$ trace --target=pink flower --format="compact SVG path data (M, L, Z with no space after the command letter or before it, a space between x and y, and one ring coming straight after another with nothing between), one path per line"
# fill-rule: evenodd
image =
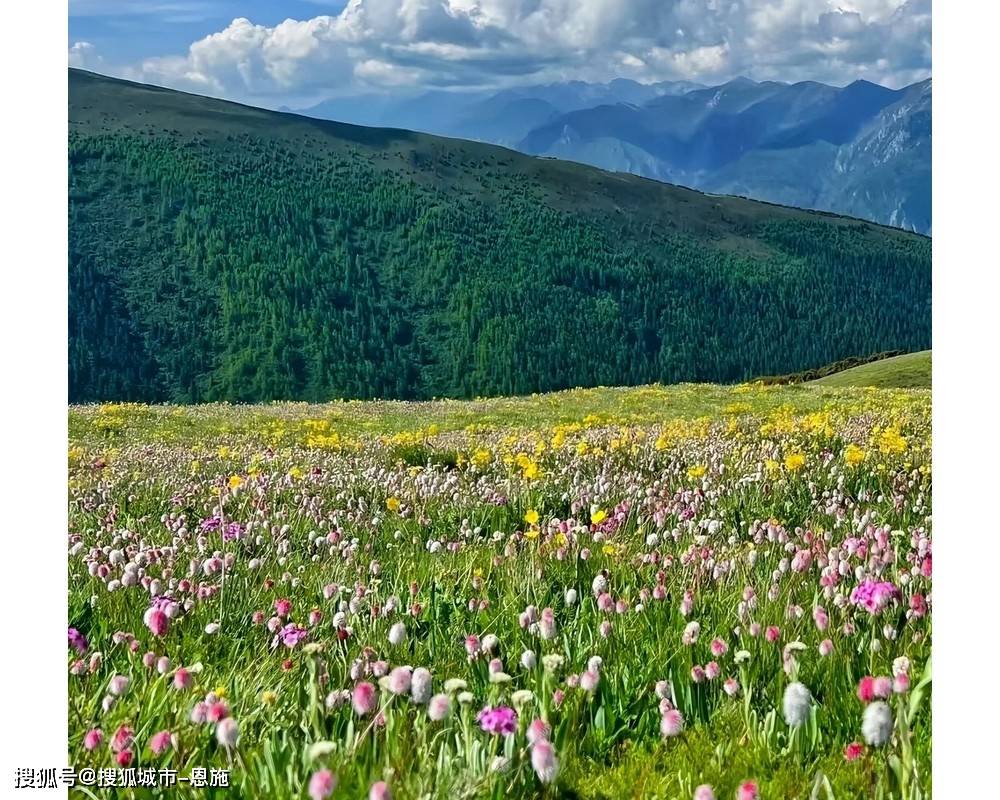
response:
M908 674L903 672L895 676L893 680L893 691L897 694L904 694L910 689L910 680Z
M711 661L705 665L705 677L709 680L714 680L721 674L721 666L716 661Z
M728 696L735 697L739 692L739 682L734 678L730 677L723 682L723 689Z
M736 800L759 800L759 794L757 784L753 781L745 781L738 787L736 795Z
M552 608L548 607L542 610L538 623L538 632L542 639L550 640L556 637L556 625L554 612Z
M145 623L154 636L159 637L165 636L169 628L170 620L164 610L154 607L149 610L145 616Z
M149 742L149 746L151 751L154 755L158 756L165 752L171 745L171 734L169 730L162 730L152 736Z
M360 716L365 716L369 714L374 710L377 701L376 696L376 689L374 685L368 682L362 682L356 685L352 693L352 705L356 714Z
M276 614L280 617L285 618L290 614L292 606L291 600L282 598L275 601L274 605Z
M548 784L553 783L558 771L558 761L555 754L555 749L548 740L543 739L534 743L531 747L531 764L541 783Z
M693 800L716 800L713 788L707 784L702 784L696 788L693 796Z
M528 726L526 735L530 745L542 740L549 740L551 733L551 728L547 722L539 718L535 718Z
M103 740L104 736L100 728L95 728L87 731L84 737L83 743L86 750L91 751L97 748Z
M396 668L391 671L388 677L388 689L392 694L399 695L407 694L410 692L412 676L410 670L406 667L401 667Z
M391 793L387 784L383 781L378 781L369 788L368 800L391 800Z
M665 739L679 735L683 731L684 721L682 714L676 709L669 709L662 715L660 727L661 733Z
M126 749L116 754L116 763L121 767L127 767L131 762L133 758L133 754L131 750Z
M728 644L720 638L714 638L710 645L711 654L716 657L720 657L724 655L728 652Z
M770 643L774 643L779 639L780 635L780 629L776 626L771 625L767 627L765 631L765 639Z
M186 668L181 667L176 670L173 679L173 687L177 690L184 690L190 687L192 681L192 677L190 673Z
M875 678L871 676L866 676L859 681L857 689L857 696L863 703L868 703L875 699Z
M119 753L132 746L134 739L134 733L128 726L122 725L115 732L109 745L114 753Z
M440 721L446 718L449 714L451 710L451 701L449 695L445 694L438 694L431 697L428 706L428 717L433 721Z
M828 639L824 639L818 647L819 654L824 657L829 655L833 652L834 646L832 640Z
M311 800L324 800L331 795L337 783L337 779L333 772L327 769L321 769L314 773L309 780L308 793Z
M596 691L600 681L600 673L588 670L580 675L580 687L589 693Z
M864 745L861 743L856 741L847 745L844 749L843 755L845 760L849 762L853 762L864 754Z
M886 699L892 694L892 679L883 676L875 678L873 684L873 689L875 697Z

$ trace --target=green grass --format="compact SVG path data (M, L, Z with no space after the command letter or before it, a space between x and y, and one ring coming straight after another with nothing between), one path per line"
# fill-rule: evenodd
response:
M848 369L811 382L812 385L834 388L847 387L911 388L931 388L932 358L930 349L894 357Z
M133 730L132 767L232 768L230 798L304 798L312 772L327 766L339 775L335 799L365 797L375 780L388 780L396 799L687 800L703 782L730 800L743 780L756 780L763 798L923 800L930 792L931 710L916 687L930 661L930 618L901 615L913 596L930 593L930 576L910 573L930 532L930 392L752 384L607 388L469 401L77 406L70 407L68 622L90 641L69 679L69 750L73 765L105 770L117 762L108 742L123 727ZM792 553L854 547L860 515L869 515L897 555L877 573L901 586L900 605L879 617L823 597L818 557L801 570L789 565ZM434 691L453 693L451 715L433 722L422 705L379 690L385 725L372 726L332 692L350 691L373 659L431 670ZM891 742L849 764L841 751L860 736L864 707L854 692L860 677L890 674L900 655L910 660L914 691L892 700L897 726ZM535 717L547 719L560 766L553 785L543 784L532 769L524 728ZM191 711L208 695L223 696L241 735L232 753L217 743L213 725L192 720ZM273 631L253 621L255 611L271 618L278 598L292 601L289 623L308 624L307 644L273 647ZM488 736L474 721L483 705L519 704L520 728L509 740ZM816 699L811 720L795 734L783 716L783 694L793 674ZM151 595L164 591L186 605L160 637L144 625ZM464 640L491 634L509 682L489 680L486 657L468 659ZM660 681L685 720L682 735L664 741L656 686ZM528 605L553 611L556 633L546 639L518 619ZM596 656L600 682L592 695L574 682ZM621 609L601 609L593 591L598 574ZM717 678L695 683L692 668L714 660L722 667ZM170 687L174 668L190 668L194 684L182 691ZM169 750L157 757L149 745L159 730L174 734ZM117 702L105 698L113 675L131 678ZM85 731L100 727L107 740L93 751L82 746ZM170 658L163 675L143 663L143 653ZM775 643L751 632L750 623L780 629ZM702 626L699 641L684 646L683 633L692 620ZM858 580L849 569L835 591L847 597ZM390 644L389 628L405 622L407 639ZM212 520L243 528L227 541ZM819 604L829 613L829 627L813 622ZM134 581L136 567L163 589ZM191 787L192 800L223 796ZM465 681L466 701L445 681ZM721 687L731 677L740 687L732 698ZM509 761L502 771L490 766L501 752ZM854 569L871 563L861 554L849 558ZM709 648L716 636L728 648L719 655ZM757 600L741 615L748 586ZM532 667L521 660L529 648L538 658ZM877 544L873 525L859 536ZM546 672L544 656L563 658ZM127 795L152 800L152 790Z

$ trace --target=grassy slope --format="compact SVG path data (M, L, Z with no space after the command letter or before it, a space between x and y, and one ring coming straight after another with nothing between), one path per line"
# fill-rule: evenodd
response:
M929 350L894 357L852 368L811 382L812 385L834 388L843 387L875 386L881 388L931 388L932 356Z
M529 156L497 146L394 129L365 127L270 111L221 100L106 77L70 69L70 129L92 135L122 131L154 135L166 132L179 136L218 141L220 137L250 134L290 143L307 151L336 151L367 156L378 169L400 170L417 182L425 181L483 201L499 200L476 178L483 161L495 161L525 181L537 182L551 207L574 212L629 213L640 219L737 249L756 251L762 246L741 232L745 226L764 220L825 220L834 224L857 225L859 220L830 213L809 211L741 198L709 194L624 173L612 173L577 163ZM431 170L413 169L413 154L454 159ZM913 234L867 222L871 236L906 239Z

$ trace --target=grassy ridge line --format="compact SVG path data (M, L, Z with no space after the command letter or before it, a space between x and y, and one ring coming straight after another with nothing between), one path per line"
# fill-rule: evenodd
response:
M931 388L932 361L931 350L919 351L869 363L838 372L810 382L812 385L832 388L849 387L910 388Z

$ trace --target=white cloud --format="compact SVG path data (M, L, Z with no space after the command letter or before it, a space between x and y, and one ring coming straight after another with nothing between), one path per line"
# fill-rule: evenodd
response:
M85 41L77 41L69 48L68 57L69 66L78 68L94 70L99 68L103 65L103 61L97 52L93 44Z
M862 76L897 86L930 73L930 0L550 0L350 0L339 14L287 21L268 27L242 18L190 45L187 54L153 58L117 70L128 77L240 99L343 93L360 87L414 85L499 85L567 79L606 80L623 75L641 80L723 80L743 74L758 79L814 79L843 84ZM97 56L78 42L69 58L84 62Z

